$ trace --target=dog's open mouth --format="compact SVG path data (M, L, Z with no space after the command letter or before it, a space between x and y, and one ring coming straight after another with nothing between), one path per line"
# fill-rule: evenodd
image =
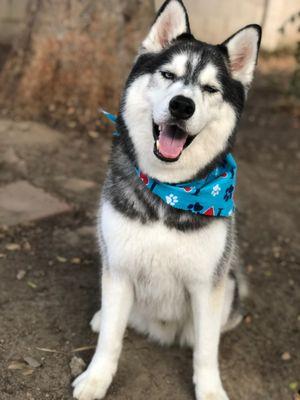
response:
M188 133L176 125L174 124L164 124L158 125L153 122L153 133L155 141L154 146L154 153L160 160L168 162L173 162L179 159L181 155L183 150L193 141L193 137L189 136Z

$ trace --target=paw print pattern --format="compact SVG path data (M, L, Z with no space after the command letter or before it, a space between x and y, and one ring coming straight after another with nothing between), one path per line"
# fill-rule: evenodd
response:
M178 203L178 197L171 193L172 194L170 194L166 196L166 200L167 204L172 205L170 206L175 206L176 203Z
M226 202L230 199L231 199L233 194L234 188L233 184L232 186L231 184L226 190L224 197L224 199Z
M200 213L203 208L203 207L200 203L196 202L197 203L191 204L188 205L188 209L195 213Z
M218 196L221 190L221 188L218 184L214 186L213 185L213 190L211 191L211 195L215 197L216 196Z

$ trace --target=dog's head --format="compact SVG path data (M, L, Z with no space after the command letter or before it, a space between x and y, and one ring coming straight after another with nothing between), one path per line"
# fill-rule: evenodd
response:
M142 171L151 176L162 181L177 182L191 179L201 170L224 154L231 146L235 128L243 107L246 94L253 77L260 42L261 30L258 25L248 25L219 45L212 45L196 40L191 34L186 10L181 0L167 0L160 9L148 35L143 42L139 53L127 82L121 106L121 119L126 127L133 146L137 162Z

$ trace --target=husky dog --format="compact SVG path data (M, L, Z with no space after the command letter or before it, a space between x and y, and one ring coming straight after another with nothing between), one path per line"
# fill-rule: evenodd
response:
M92 329L100 333L95 353L89 366L74 382L74 398L81 400L94 400L104 398L116 372L125 330L127 325L163 344L169 345L175 342L193 347L193 378L197 400L228 400L220 378L218 362L218 349L220 334L236 326L241 321L240 300L245 290L237 253L234 215L226 218L201 215L172 207L150 191L136 173L137 168L147 176L160 182L175 184L202 178L216 167L232 148L236 129L253 76L260 42L261 30L257 25L248 25L219 45L212 45L196 40L191 34L186 10L181 0L168 0L163 4L149 33L143 42L125 87L117 122L118 137L114 137L109 168L103 189L99 214L98 233L103 262L102 279L102 307L91 322Z

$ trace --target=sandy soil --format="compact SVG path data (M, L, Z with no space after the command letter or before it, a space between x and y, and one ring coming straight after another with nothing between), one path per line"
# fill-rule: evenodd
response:
M29 146L20 145L19 141L10 144L18 158L6 159L1 163L0 184L25 179L73 205L73 211L37 222L8 228L2 227L0 233L0 400L68 400L72 398L70 389L71 375L69 364L74 354L89 362L97 336L90 331L89 321L99 306L99 258L94 234L95 216L101 183L105 172L110 140L110 128L95 138L79 132L58 133L59 146L43 145L33 143ZM300 384L300 334L299 223L299 121L294 113L295 108L286 107L281 93L282 83L281 79L259 77L250 98L239 132L235 155L239 165L239 180L238 199L241 248L251 288L251 297L247 305L248 316L239 328L223 337L221 344L220 361L224 384L232 400L290 400ZM193 399L191 353L188 349L162 348L131 331L126 334L119 370L106 399L122 400L161 399L184 400ZM79 178L96 184L73 191L68 183L71 178ZM30 362L24 365L23 358L29 356L39 363ZM15 121L9 121L9 129L13 132L16 128ZM30 131L31 123L27 121L24 130ZM8 122L0 120L0 130ZM6 135L1 131L0 145ZM11 248L12 243L21 247Z

